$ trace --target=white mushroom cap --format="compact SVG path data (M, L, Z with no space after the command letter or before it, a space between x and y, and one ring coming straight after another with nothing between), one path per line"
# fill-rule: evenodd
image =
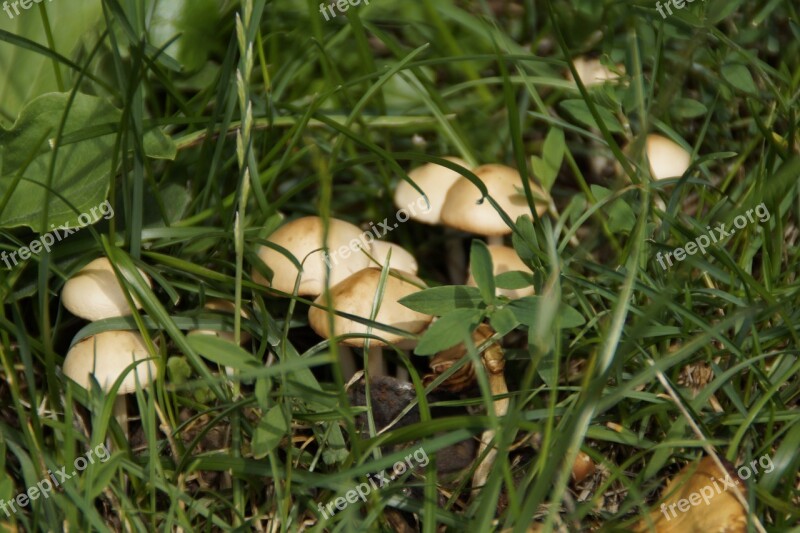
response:
M507 272L520 271L527 273L533 273L528 267L519 257L514 249L503 245L488 245L493 264L493 272L494 276ZM496 295L516 299L533 295L534 291L533 285L519 289L508 289L496 288ZM466 285L471 286L477 286L475 280L470 270Z
M309 216L292 221L278 228L267 240L286 249L303 265L303 271L297 295L314 296L323 293L325 280L326 260L322 249L324 229L322 218L315 216ZM330 277L330 285L334 285L354 273L368 266L369 258L360 248L370 251L369 241L363 237L364 233L357 226L338 219L330 219L327 244L329 249ZM273 272L272 287L283 292L293 293L298 271L294 264L280 251L261 245L258 253L259 257ZM254 282L270 287L269 282L254 269L252 275Z
M235 313L235 304L227 300L217 299L213 299L207 301L204 307L207 310L231 314ZM197 330L191 330L187 335L212 335L232 343L235 341L234 332L230 331L209 330L199 329ZM240 336L240 342L243 344L250 340L250 334L242 329ZM247 313L242 309L240 313L240 317L248 318Z
M601 63L599 59L591 58L587 58L583 56L574 58L573 63L578 74L581 80L586 87L601 85L607 81L616 80L620 78L619 74L613 71ZM573 82L575 81L573 76L571 70L567 69L566 76L567 80ZM619 64L618 69L624 71L623 67Z
M423 196L405 180L401 180L395 189L394 200L395 205L401 209L409 209L412 205L414 212L409 211L410 218L420 222L432 225L441 224L441 213L446 194L452 185L462 176L458 173L448 168L432 163L428 163L410 171L408 175L426 195L430 204L430 209ZM469 164L461 159L454 157L443 158L466 168L470 168Z
M413 255L399 245L391 242L375 240L371 243L372 255L381 267L386 265L390 249L391 251L390 268L416 275L418 271L418 265Z
M691 155L686 150L676 143L669 139L657 134L649 134L646 139L646 153L650 166L650 170L653 177L658 180L682 176L690 166L691 162Z
M90 375L94 375L104 391L108 391L119 376L133 363L150 357L143 339L140 334L129 331L106 331L90 337L74 345L68 352L63 365L63 373L86 389L90 388ZM136 390L137 378L141 387L146 387L157 375L157 369L154 361L150 360L136 365L133 370L127 373L119 389L119 394L127 394Z
M433 317L407 308L397 301L403 297L421 290L416 285L395 276L393 270L386 280L380 306L373 321L413 333L418 333L426 328ZM381 277L381 269L367 268L351 276L330 289L333 307L338 311L369 319ZM309 324L322 337L329 338L335 335L356 334L366 334L368 326L338 315L334 315L334 334L329 329L328 312L324 309L312 306L309 311ZM393 344L403 341L405 337L373 327L371 333ZM365 338L349 338L341 341L342 344L361 347L365 343ZM421 280L409 274L395 273L400 277L413 280L424 286ZM314 302L321 306L327 306L326 300L322 294ZM374 347L387 345L372 338L369 345Z
M92 321L129 315L133 312L126 299L123 290L116 277L110 262L107 257L101 257L90 262L64 284L62 291L62 300L64 307L77 316ZM151 288L152 284L147 275L139 268L140 273ZM134 298L137 309L141 308L141 304Z
M462 177L449 189L442 214L443 223L460 230L480 235L491 236L498 236L511 233L511 228L507 226L493 206L486 200L478 204L482 196L478 188L466 178ZM485 185L489 194L508 215L513 222L521 215L530 215L521 177L518 171L508 166L497 164L487 164L474 169L473 172ZM549 195L535 183L528 180L535 199L535 207L538 215L543 215L547 209Z

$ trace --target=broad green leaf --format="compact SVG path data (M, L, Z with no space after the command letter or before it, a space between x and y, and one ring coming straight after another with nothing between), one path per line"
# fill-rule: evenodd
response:
M272 450L277 447L283 437L288 433L289 427L283 408L279 405L275 405L262 415L255 429L251 444L253 457L257 459L262 459Z
M491 305L495 298L495 283L494 279L492 259L487 246L483 241L476 239L472 241L470 255L470 267L471 273L479 289L484 302Z
M441 316L457 309L477 309L483 302L479 288L463 286L443 286L423 290L401 298L399 302L409 308L419 312L436 316Z
M706 106L700 102L696 100L685 98L680 98L671 103L670 110L675 117L687 119L694 118L705 115L708 111Z
M598 128L597 124L589 110L587 105L582 99L573 99L561 102L560 106L579 123L592 128ZM613 133L624 133L624 130L618 120L611 111L595 103L595 106L601 119L609 131Z
M242 371L251 370L255 368L260 368L262 365L253 355L232 343L212 335L190 335L185 338L190 347L207 359L213 362Z
M537 324L541 315L541 309L544 303L541 296L535 295L518 299L513 301L508 304L507 308L513 312L519 322L529 327L535 327ZM585 321L584 317L575 309L568 305L562 302L559 306L559 327L563 329L575 327L582 325Z
M492 328L498 333L503 336L513 330L520 325L520 321L516 317L513 311L506 307L505 307L494 310L491 314L489 318Z
M44 55L8 42L0 42L0 126L10 124L28 102L45 93L70 89L68 84L61 89L57 85L53 61ZM48 14L55 50L71 60L78 53L92 48L100 34L97 30L97 23L102 17L102 2L74 2L57 0L42 3ZM0 29L48 48L43 21L38 11L39 5L35 3L30 11L21 10L20 14L10 19L5 11L0 11ZM58 67L66 84L77 72L62 64Z
M722 66L721 73L723 77L734 89L742 91L749 94L757 94L758 89L750 72L746 66L741 64L729 64Z
M618 198L609 205L604 206L604 211L609 215L609 227L614 233L630 232L633 228L636 221L636 217L631 207L622 198ZM611 191L598 185L591 185L592 192L598 200L602 200L611 194Z
M544 143L542 157L532 156L531 160L534 174L545 190L550 191L558 175L563 159L565 148L565 142L563 130L555 127L550 129Z
M430 326L421 339L415 350L417 355L432 355L462 342L466 334L470 333L477 325L482 315L480 311L473 309L458 309L441 317Z
M10 130L0 129L0 157L2 161L0 180L0 227L27 226L43 234L53 227L68 223L71 228L95 222L101 217L97 207L106 199L110 177L115 170L111 168L112 154L115 144L115 135L110 133L81 136L80 132L97 128L106 133L108 124L116 124L121 120L122 112L103 99L78 93L70 104L68 93L50 93L37 98L25 106L16 122ZM163 135L155 134L144 142L159 157L174 157L174 144ZM65 112L66 116L63 135L75 134L78 140L52 148ZM48 199L48 219L42 226L42 220L46 196ZM49 192L47 186L54 155L55 163Z
M534 250L539 248L537 242L532 220L524 216L520 216L515 222L518 232L512 233L512 244L517 254L524 262L529 263L535 258Z
M156 2L149 26L151 42L159 50L168 42L173 42L165 49L165 53L177 59L186 69L193 71L203 67L219 41L208 36L216 34L220 18L220 2L216 0L161 0Z
M529 273L518 271L510 271L508 272L504 272L496 276L495 279L497 287L504 289L509 289L511 290L529 287L533 284L533 276Z

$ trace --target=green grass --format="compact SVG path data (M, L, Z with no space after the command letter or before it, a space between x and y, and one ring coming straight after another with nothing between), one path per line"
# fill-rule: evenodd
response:
M64 483L63 488L7 517L0 507L0 530L160 530L393 531L400 519L415 530L524 531L536 520L548 531L627 530L656 503L666 482L687 463L711 451L739 466L767 453L776 468L747 482L750 531L798 531L800 285L798 281L800 34L797 5L790 1L706 0L662 20L651 1L372 1L326 22L314 2L253 0L250 21L239 2L106 0L80 10L57 0L0 23L0 248L10 253L39 235L8 219L28 192L37 230L75 218L107 190L115 215L0 274L0 498L7 501L106 441L113 454ZM356 419L366 408L350 406L338 360L341 350L307 328L308 299L267 290L249 280L258 248L283 219L315 214L366 226L395 215L391 191L413 166L454 154L473 164L500 162L526 171L549 189L555 206L542 218L508 220L514 235L505 239L531 268L537 297L516 303L492 298L487 276L468 302L417 302L511 328L504 340L510 410L501 420L494 415L485 374L478 372L479 392L456 399L426 399L422 392L429 356L386 350L389 360L409 367L420 413L418 423L363 435ZM159 380L130 398L131 436L127 440L112 415L113 395L78 387L61 375L62 360L74 340L110 329L138 329L151 342ZM437 464L460 442L495 427L499 454L485 487L471 494L469 467L455 480L438 475L433 463L324 521L317 508L421 446ZM66 279L100 254L110 257L129 295L143 305L133 316L88 324L65 311L58 296ZM24 143L5 133L36 95L67 92L66 109L77 112L78 93L98 97L119 110L118 116L101 109L82 129L57 112ZM454 233L409 221L389 236L415 255L428 286L461 285L449 276L447 246ZM772 217L664 270L655 253L672 251L763 202ZM653 182L642 154L644 134L658 132L693 152L693 166L681 179ZM625 68L622 82L578 88L563 78L571 59L583 53ZM572 460L581 449L601 465L584 492L569 482ZM92 142L105 147L89 169L66 185L61 174L69 155L89 158ZM200 326L253 335L242 347L184 334ZM212 297L230 300L249 317L229 319L201 311ZM486 259L470 235L456 234L475 269ZM685 380L698 368L714 371L693 390ZM592 157L605 157L608 172L592 171ZM462 414L437 415L445 406L461 408ZM254 50L249 74L241 51ZM151 290L135 267L154 279ZM464 340L466 328L449 333Z

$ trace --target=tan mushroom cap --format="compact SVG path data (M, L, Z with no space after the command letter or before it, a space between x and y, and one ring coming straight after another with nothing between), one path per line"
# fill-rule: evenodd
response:
M324 230L322 218L315 216L308 216L290 222L277 229L267 240L288 250L304 267L297 295L306 296L317 296L323 292L325 279L326 258L322 250ZM363 238L364 233L357 226L338 219L330 219L327 244L329 249L330 277L330 285L335 285L352 274L368 266L370 260L359 248L370 250L367 239ZM298 273L297 268L282 252L262 245L258 252L259 257L274 273L271 287L283 292L292 293ZM254 269L252 275L253 281L266 286L270 286L269 282Z
M646 139L646 152L650 167L651 174L657 180L677 177L681 177L689 167L691 163L691 154L678 144L667 138L657 134L649 134Z
M721 471L712 458L707 455L696 464L689 464L671 481L667 484L662 494L662 500L652 508L649 518L653 522L654 530L645 518L641 519L632 530L636 532L679 533L744 533L747 529L747 513L730 486L732 483L746 499L747 489L745 484L738 476L734 466L722 460L727 471Z
M391 251L390 268L416 275L418 271L418 264L413 255L401 246L397 244L385 241L376 241L371 242L372 255L381 267L386 264L390 249ZM371 266L375 266L374 262Z
M206 302L204 309L211 311L216 311L231 314L235 313L235 304L227 300L217 299L213 299ZM232 343L236 341L233 331L225 331L197 329L199 330L191 330L187 335L212 335ZM248 332L242 330L240 336L240 342L243 344L249 341L252 338ZM242 309L240 313L240 317L248 318L248 314Z
M424 286L422 281L409 274L392 271L386 281L380 307L373 321L416 334L425 329L433 317L407 308L397 301L403 297L421 290L415 285L396 276L412 280ZM376 268L367 268L351 276L330 289L330 293L335 310L357 316L365 319L369 319L381 276L381 270ZM334 334L330 330L327 310L312 306L309 311L309 323L316 333L323 337L328 338L336 335L355 334L366 334L369 326L338 315L334 315ZM388 343L395 344L407 338L373 327L371 334L385 339L386 343L374 339L370 340L370 346L384 346ZM341 341L342 344L360 347L364 346L365 338L348 338ZM322 295L315 300L316 304L327 307L327 299Z
M432 225L441 224L441 214L447 192L462 175L448 168L432 163L428 163L410 171L408 175L426 195L430 204L430 208L424 197L405 180L401 180L395 189L394 202L398 208L409 210L410 218L420 222ZM458 157L443 157L447 160L466 168L471 168L468 163ZM414 212L408 209L413 206Z
M115 275L110 261L105 257L101 257L90 262L64 284L61 295L64 307L77 316L92 321L130 315L132 311L125 297L123 290ZM139 268L140 273L151 288L152 284L147 275ZM134 298L137 309L141 308L141 304Z
M507 272L516 271L520 271L528 273L533 273L519 257L514 249L503 245L488 245L493 264L493 272L495 276ZM508 289L496 288L496 295L516 299L534 294L534 288L531 286L518 289ZM469 271L466 285L476 287L477 286L471 271Z
M604 65L599 59L593 58L587 58L583 56L574 58L573 63L578 74L581 80L586 87L601 85L607 81L619 80L620 76L617 72L613 71ZM567 69L566 74L567 81L575 82L571 70ZM617 68L624 72L622 65L618 65Z
M74 345L68 352L63 365L63 373L83 387L89 389L90 377L92 373L104 391L108 391L119 376L133 363L150 357L143 339L140 334L129 331L106 331L90 337ZM154 361L150 360L136 365L133 370L127 373L119 389L119 394L128 394L136 389L137 380L142 387L146 387L157 375L157 369Z
M462 177L448 192L442 214L443 224L468 232L486 236L499 236L509 234L512 230L505 224L496 210L486 199L480 205L481 193L472 182ZM518 171L508 166L497 164L487 164L474 169L473 172L485 185L489 194L509 216L512 221L522 215L531 215L524 192L522 178ZM529 180L530 186L535 199L536 211L540 216L547 210L549 195L535 183Z

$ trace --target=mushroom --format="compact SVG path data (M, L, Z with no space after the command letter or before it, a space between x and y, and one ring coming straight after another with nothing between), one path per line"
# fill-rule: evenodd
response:
M89 337L77 343L68 351L63 364L63 374L77 383L85 389L90 389L91 375L97 380L103 391L109 392L113 384L127 369L132 364L149 358L150 354L141 335L130 331L105 331ZM143 388L149 385L158 376L155 361L149 360L144 363L139 363L125 376L118 390L115 400L113 412L127 439L128 434L127 413L125 395L135 391L138 385Z
M300 278L297 295L316 297L324 291L325 282L326 262L329 268L329 284L333 285L369 265L369 257L361 252L360 248L371 249L362 232L358 227L345 221L333 218L329 220L327 239L328 255L323 250L324 225L322 218L315 216L308 216L286 223L269 236L268 241L285 249L303 266L302 274L299 273L294 263L278 250L265 246L259 247L258 256L273 272L271 284L254 268L251 276L254 282L287 293L293 293L298 274ZM339 356L343 375L347 379L355 373L355 365L352 354L348 349L343 349Z
M481 355L481 360L486 371L490 390L493 396L506 395L508 390L503 371L505 363L503 351L499 343L492 343ZM424 377L424 381L426 385L430 383L439 375L444 373L467 354L467 350L463 343L439 353L432 359L430 365L434 373ZM475 370L471 362L467 362L438 387L451 392L462 392L476 383ZM497 449L493 448L486 453L486 457L476 468L473 478L472 487L476 489L482 487L487 480L497 454ZM496 332L487 324L482 324L472 333L472 339L476 347L482 344ZM486 429L481 436L477 457L481 456L490 445L495 435L495 429ZM508 413L509 399L504 397L495 399L493 405L495 415L499 417Z
M673 141L667 138L657 134L649 134L646 139L646 153L649 163L651 174L655 180L660 180L675 177L679 177L683 175L689 167L691 163L691 154L682 147Z
M425 194L429 203L420 205L419 201L425 199L406 181L400 181L395 189L394 202L398 208L403 209L416 203L419 209L411 210L410 218L422 223L432 225L443 225L442 212L448 191L459 179L463 179L462 175L446 167L433 163L429 163L411 170L408 176ZM444 245L448 260L447 265L451 281L459 280L463 274L466 262L465 252L458 239L451 238L452 229L446 227ZM470 164L460 158L448 156L443 159L466 168L471 168Z
M110 261L105 257L100 257L90 262L64 284L62 291L62 300L64 307L77 316L92 321L129 315L133 312L128 303L123 288L116 277ZM147 275L139 268L140 273L151 288L152 284ZM141 308L141 304L134 297L134 302L137 309Z
M502 236L511 233L511 228L506 224L492 205L487 201L480 202L482 197L480 190L466 178L461 177L448 191L441 219L446 225L464 231L489 237L489 244L502 245ZM487 164L474 169L473 173L483 182L489 194L508 215L512 221L523 215L529 215L530 211L524 191L522 177L518 171L508 166L497 164ZM547 211L550 200L549 195L540 187L529 179L529 184L535 199L535 207L537 214L541 216Z
M413 255L397 244L385 241L374 241L371 245L373 262L382 267L391 262L390 268L414 275L418 273L418 265L416 260ZM403 381L408 381L409 377L408 369L399 364L396 371L396 377ZM391 259L389 259L389 253L391 250Z
M589 455L582 451L580 451L576 457L571 473L571 478L575 485L580 483L585 479L595 473L596 467Z
M737 475L732 464L722 461L728 471L722 472L711 456L706 456L699 463L687 465L673 480L668 483L662 495L662 502L652 509L648 518L642 518L633 529L637 532L676 533L744 533L747 529L747 513L734 492L739 490L746 501L746 488Z
M373 262L382 267L387 264L387 260L390 261L390 268L411 274L416 275L418 271L418 265L416 260L412 254L399 245L389 242L376 240L371 243ZM391 257L389 260L389 253L391 250Z
M573 63L578 75L583 83L587 88L603 84L608 81L614 81L619 79L620 75L607 67L596 58L587 58L583 56L574 58ZM568 81L574 82L575 80L571 70L567 69L565 76ZM624 73L624 67L621 65L617 65L617 70Z
M488 245L488 249L492 258L494 276L507 272L516 271L520 271L533 274L530 269L519 257L514 249L506 246L498 245ZM533 286L529 286L518 289L508 289L496 288L496 296L505 296L511 299L517 299L535 294ZM474 278L468 270L468 278L466 284L473 287L477 286Z
M330 267L330 285L334 285L354 273L368 266L369 258L361 252L360 247L370 251L370 246L362 237L363 233L358 227L345 221L330 218L327 238L328 256L323 251L324 224L322 218L315 216L308 216L290 222L282 226L269 236L268 241L286 249L303 267L297 294L303 296L317 296L323 292L325 283L326 262ZM299 273L294 263L278 250L265 246L260 246L258 256L273 272L273 279L269 282L254 268L252 275L253 281L286 293L293 293L296 280Z
M410 214L410 218L429 225L439 225L442 221L441 216L446 196L449 190L459 179L463 179L460 174L446 167L433 163L428 163L410 171L408 176L426 195L430 206L429 210ZM420 197L419 192L406 181L400 181L395 189L394 202L397 207L402 209L417 202ZM455 157L442 158L466 168L470 168L469 164L463 160Z
M327 338L349 334L366 334L371 329L382 339L370 339L370 346L368 356L368 373L373 376L386 374L380 347L389 344L396 344L401 346L406 337L397 333L378 330L364 324L339 315L333 316L333 332L330 328L327 308L330 304L323 293L315 301L316 306L309 308L309 324L321 336ZM404 331L415 334L425 329L432 319L432 316L420 313L403 306L397 301L407 295L421 290L416 284L424 287L424 283L413 275L390 270L385 283L381 301L373 320L378 323L389 325ZM354 315L366 319L370 319L374 302L376 298L382 271L376 268L366 268L347 278L330 289L330 296L333 308L338 311ZM366 338L361 337L349 337L338 341L342 344L357 347L364 347Z

